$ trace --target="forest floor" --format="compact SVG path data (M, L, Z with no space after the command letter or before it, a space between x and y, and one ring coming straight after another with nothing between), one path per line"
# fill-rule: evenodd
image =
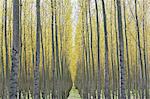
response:
M81 99L81 98L77 89L76 90L74 86L73 86L69 94L69 95L68 99Z

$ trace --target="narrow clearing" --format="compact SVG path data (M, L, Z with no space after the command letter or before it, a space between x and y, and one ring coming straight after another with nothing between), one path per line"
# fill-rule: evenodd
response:
M69 94L69 95L68 99L81 99L81 98L77 89L76 90L74 86L73 86Z

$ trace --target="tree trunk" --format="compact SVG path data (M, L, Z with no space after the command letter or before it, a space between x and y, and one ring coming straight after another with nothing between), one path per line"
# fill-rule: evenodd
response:
M4 27L5 40L5 44L6 58L6 84L7 82L6 86L8 86L9 74L9 63L8 50L7 36L7 0L5 0L5 14Z
M34 99L39 99L40 98L39 87L39 70L40 56L40 41L41 27L40 11L40 0L36 0L36 17L37 15L36 22L37 22L36 27L36 65L34 69Z
M127 27L126 20L126 6L125 8L126 4L125 6L125 0L123 3L124 17L124 27L125 39L126 43L125 41L126 45L126 56L127 64L128 76L128 80L127 78L128 82L127 80L128 94L128 99L130 99L130 79L131 81L130 76L130 68L129 64L130 66L129 61L129 57L128 44L128 38L127 33L127 29L126 25Z
M27 56L26 51L27 53L26 48L27 50L26 45L26 10L24 12L23 28L23 34L24 32L23 36L24 34L23 39L23 56L24 56L23 60L24 60L22 64L23 64L23 70L22 71L23 73L22 78L23 76L23 81L24 85L23 88L25 91L24 95L25 94L24 96L26 97L27 85L27 75L28 77L27 72L28 72L27 65ZM24 1L24 8L26 9L26 3L28 2Z
M144 73L143 68L142 55L141 45L140 36L139 24L138 20L137 7L137 0L135 0L135 16L136 20L135 18L136 22L136 28L137 36L138 42L137 40L138 44L139 55L140 63L141 77L142 77L141 80L141 85L142 89L141 87L142 93L142 99L144 99L144 75L143 71Z
M16 99L17 97L17 82L18 74L19 58L19 0L14 0L13 3L13 39L12 54L12 65L10 79L10 85L9 98L12 99Z
M120 72L119 63L119 50L118 37L117 26L117 22L116 18L117 20L116 7L116 0L114 0L114 11L115 9L114 14L114 23L116 36L116 55L117 61L118 73L118 77L117 75L118 79L118 99L120 99L120 74L119 70ZM116 84L117 84L117 83L116 82Z
M97 75L97 95L98 99L102 98L99 96L101 96L101 92L100 79L100 36L99 23L99 17L98 19L99 15L98 17L99 13L98 15L98 9L97 0L95 0L95 4L96 14L96 27L97 31L96 29L97 35L97 54L98 52L97 59L98 70Z
M1 33L2 31L1 36L1 45L0 52L1 50L0 55L1 60L0 58L1 62L0 60L1 64L2 68L1 67L2 75L2 99L5 99L5 73L4 64L3 51L3 38L4 34L3 36L4 31L2 30L4 30L4 26L3 25L4 19L2 18L2 22ZM3 8L2 16L3 17L4 10Z
M20 52L19 55L20 57L19 64L20 62L19 67L20 67L19 70L19 76L20 74L19 83L19 99L21 98L21 94L22 88L21 84L22 82L22 0L20 0L19 3L20 3L19 16L19 26L20 26L19 30L20 36L19 34L19 39L20 47L19 45L20 50L19 48Z
M113 37L112 24L112 18L111 20L112 16L112 9L110 13L110 17L111 23L110 21L111 32L110 30L111 34L111 58L112 72L112 99L116 98L114 97L115 93L115 71L114 58L113 45L114 47L113 41ZM111 1L111 10L112 8L112 0Z
M125 88L125 76L126 78L125 72L124 57L124 42L123 37L122 22L122 17L121 8L121 4L120 0L117 0L116 4L117 2L117 9L118 23L118 27L119 39L119 43L120 57L120 81L121 87L120 96L121 94L120 98L122 99L126 99Z
M96 85L95 80L95 73L94 60L93 47L92 43L93 45L93 33L92 24L91 11L91 7L90 0L88 0L88 2L89 10L88 8L89 13L89 17L90 31L90 37L91 35L90 41L90 45L91 59L92 57L91 64L92 62L91 66L92 64L91 68L92 66L91 71L91 96L93 96L93 98L96 98L95 87L95 83Z
M31 63L32 69L32 73L33 75L35 64L35 57L33 45L33 31L32 33L33 29L32 24L33 23L32 14L32 9L33 9L31 5L31 11L30 9L31 17L30 15L31 19L31 23L29 24L31 24L30 29L31 35L30 33L31 37L31 55L32 59L31 57L32 61L32 65ZM34 92L33 87L34 86L31 87L32 89L30 92L31 92L31 96L33 97L33 90ZM33 82L34 81L33 77L34 79L34 74L31 78L33 79L31 81ZM19 99L20 99L20 98L19 97Z
M85 46L86 44L85 48L86 60L86 91L87 97L88 99L88 95L90 88L89 90L90 86L90 82L89 84L90 78L90 69L91 71L90 66L90 57L89 44L89 32L88 21L88 17L87 13L88 15L87 10L87 1L85 5L85 11L86 9L85 13L85 17L86 23L85 21L86 27L86 40L85 38L86 43Z
M51 25L52 37L52 99L55 99L55 84L54 86L55 82L55 55L54 42L54 10L53 6L54 8L53 1L54 0L51 0L51 6L52 14L50 15L52 15L51 19L52 17L51 21Z
M108 39L107 26L106 15L105 8L105 4L104 0L102 0L102 4L103 16L104 30L105 46L105 99L110 99L110 98L109 89L110 91L109 86L109 69L108 56Z
M57 88L56 86L57 94L57 98L61 99L60 98L60 91L61 85L59 85L60 79L60 67L59 63L60 65L59 60L59 49L58 45L59 47L58 42L58 31L57 18L57 0L54 0L54 15L55 21L54 19L55 23L55 41L56 39L55 44L55 50L56 48L55 55L56 69L56 80L57 78L56 82Z
M147 61L147 54L148 56L146 49L147 44L146 43L146 38L147 36L145 30L146 30L145 25L146 25L145 22L146 18L145 17L145 0L143 0L143 25L142 29L143 35L143 41L144 49L143 47L144 58L144 62L145 76L145 80L143 81L145 81L144 85L145 83L144 89L145 87L145 98L148 99L149 98L148 87L148 75L147 77L148 73L148 71L147 64L148 66Z
M45 72L45 57L44 50L43 39L42 30L39 31L41 31L40 36L41 34L41 40L42 54L42 98L45 99L46 97L46 85Z

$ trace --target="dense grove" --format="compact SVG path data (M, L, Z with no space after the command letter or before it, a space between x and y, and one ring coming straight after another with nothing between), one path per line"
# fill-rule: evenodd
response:
M0 7L0 82L0 99L67 99L72 88L78 90L79 94L82 99L149 99L150 97L150 54L150 46L148 42L150 42L150 22L149 24L150 16L150 0L1 0Z

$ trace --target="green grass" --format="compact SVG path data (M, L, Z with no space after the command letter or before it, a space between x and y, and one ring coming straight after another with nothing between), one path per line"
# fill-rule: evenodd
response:
M81 99L81 98L77 89L74 88L76 87L73 87L70 92L70 94L68 98L69 99Z

